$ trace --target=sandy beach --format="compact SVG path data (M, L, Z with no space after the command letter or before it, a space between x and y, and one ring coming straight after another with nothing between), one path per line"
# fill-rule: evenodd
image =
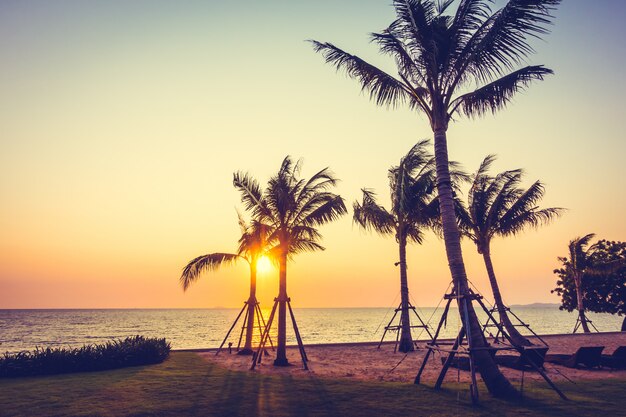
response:
M407 354L393 352L394 346L388 343L377 349L377 343L357 343L351 344L304 345L309 359L309 371L304 371L297 347L292 346L287 348L287 355L293 366L287 367L272 367L273 356L272 351L254 371L249 371L252 357L229 354L227 349L223 350L216 357L214 349L197 353L206 360L232 370L304 377L326 377L365 380L405 382L413 382L426 351L423 347ZM603 354L611 354L617 347L626 345L626 332L556 335L541 336L549 345L549 354L572 354L581 346L605 346ZM626 370L594 369L574 369L545 362L546 373L556 382L565 382L588 379L626 378ZM442 354L437 353L429 360L421 380L426 384L433 384L440 372ZM446 381L470 382L469 372L450 368L446 376ZM513 383L520 383L523 371L502 367L500 368ZM542 380L541 376L535 372L524 372L524 379Z

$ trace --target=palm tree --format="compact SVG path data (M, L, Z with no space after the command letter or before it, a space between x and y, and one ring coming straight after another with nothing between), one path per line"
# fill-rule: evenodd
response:
M586 272L591 272L590 256L593 250L593 245L587 248L590 242L596 235L592 233L582 237L578 237L570 241L568 246L569 256L569 262L565 261L566 268L573 278L575 285L577 300L577 306L580 324L586 334L590 332L589 321L585 315L584 296L582 282L583 277ZM575 327L574 332L577 331Z
M253 353L252 346L252 339L254 330L255 316L255 312L258 302L256 298L256 286L257 262L263 254L265 250L265 241L267 230L264 225L254 220L248 225L240 214L239 217L239 223L242 234L239 240L239 246L236 253L213 253L199 256L190 261L185 267L180 278L180 282L185 292L190 285L198 279L203 272L216 270L224 264L233 263L238 260L243 260L248 263L250 270L250 291L248 300L246 301L247 309L247 314L246 333L244 347L238 354L247 355Z
M453 193L449 169L446 134L449 122L457 115L478 116L503 109L517 92L534 80L541 80L553 72L543 66L526 66L516 69L533 50L527 38L536 38L548 32L545 27L551 22L551 13L561 0L510 0L500 9L492 11L490 0L461 0L454 15L444 14L453 1L417 0L393 0L397 18L386 30L371 35L383 54L391 55L395 60L398 71L397 78L330 43L312 41L315 51L322 53L326 61L361 83L362 87L378 105L393 106L404 103L427 116L434 134L437 185L445 247L455 292L461 297L468 293L468 283L460 243L461 236L456 222ZM517 392L499 370L493 358L486 350L479 323L472 305L464 296L458 299L460 316L468 326L470 344L478 348L473 355L489 391L496 396L516 396Z
M390 212L377 203L375 193L367 189L362 189L363 198L361 203L357 202L353 204L354 213L353 221L366 230L372 230L384 236L394 235L399 247L399 254L401 306L400 314L401 332L398 351L403 352L414 351L409 312L409 295L407 275L406 248L408 241L421 244L423 240L423 229L434 225L439 217L438 204L435 193L435 170L433 157L426 150L428 140L417 143L402 159L399 166L391 168L389 172L390 190L392 206Z
M289 299L287 293L287 259L298 253L324 249L319 243L321 236L316 227L334 220L347 212L343 199L327 189L336 186L337 180L328 168L324 168L308 180L300 179L301 161L294 162L288 155L283 161L279 170L268 182L267 188L263 191L256 180L246 173L234 173L234 185L241 193L241 199L246 209L250 211L255 219L268 227L268 244L273 245L270 252L279 263L278 323L277 340L277 354L274 366L285 366L289 365L286 355L286 305Z
M472 185L468 194L468 208L460 204L458 216L462 234L468 237L476 244L478 253L482 255L487 271L500 319L514 343L523 346L532 345L530 341L520 334L509 318L506 307L503 302L491 259L490 245L493 237L498 236L504 237L517 234L529 226L535 227L548 222L558 216L563 209L556 208L539 209L536 204L542 199L545 190L543 184L539 181L532 184L527 190L519 187L523 174L521 169L506 171L495 176L490 176L487 172L496 157L491 155L486 157L473 177Z

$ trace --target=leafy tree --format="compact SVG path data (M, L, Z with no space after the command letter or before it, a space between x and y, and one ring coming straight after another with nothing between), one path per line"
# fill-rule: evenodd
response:
M552 292L560 295L562 304L559 308L570 312L578 309L580 322L585 332L589 332L588 321L584 313L588 311L599 313L626 315L626 242L601 240L591 246L585 252L584 245L580 245L582 238L573 239L574 255L572 257L572 246L570 242L570 257L559 257L562 267L553 271L558 275L557 287ZM626 332L626 316L621 329ZM593 235L586 235L591 237L586 242L593 238Z
M185 292L193 282L197 281L203 272L216 270L225 264L233 263L238 260L242 260L246 261L250 269L250 293L247 302L247 312L246 335L243 349L237 354L252 354L252 339L254 330L255 314L255 307L258 303L256 297L256 286L257 262L263 254L265 250L265 241L267 233L266 227L262 224L254 220L248 225L240 214L239 217L239 223L242 234L239 240L239 246L236 253L213 253L199 256L190 261L185 267L180 278L180 283Z
M391 201L391 211L386 209L377 203L375 193L367 189L362 189L363 197L362 202L355 202L353 206L354 212L353 221L366 230L373 230L384 236L393 235L398 243L399 253L401 308L400 313L401 333L398 351L405 352L414 351L409 312L409 295L407 274L406 251L407 243L413 242L421 245L423 238L423 229L434 226L437 222L439 217L438 206L435 189L435 172L434 159L426 150L428 140L417 143L402 159L399 165L390 169L389 174Z
M336 185L337 180L327 167L306 180L300 178L301 161L294 162L288 155L283 161L279 170L268 182L267 188L263 191L256 180L246 173L234 173L234 185L240 192L243 205L252 215L255 220L267 227L268 233L267 243L272 247L269 251L279 264L278 324L277 339L277 354L274 366L285 366L289 365L286 355L286 305L288 300L287 289L287 260L298 253L324 249L319 243L321 236L316 227L334 220L347 212L343 199L328 190Z
M529 65L518 68L533 51L528 38L536 38L547 33L546 27L552 20L551 13L561 0L510 0L500 9L492 10L490 0L461 0L454 15L445 14L453 1L417 0L393 0L397 18L384 31L371 34L372 41L378 43L381 53L394 57L397 68L397 76L392 75L345 51L330 43L312 41L315 50L323 55L326 61L358 81L376 104L391 107L403 104L426 115L434 135L434 140L438 193L445 246L455 291L460 295L467 295L469 288L461 248L460 235L455 216L455 206L447 153L447 131L449 123L456 116L476 117L505 108L515 94L535 80L541 80L553 72L543 66ZM463 322L467 323L472 346L479 348L472 353L487 387L493 395L506 397L517 396L517 392L499 370L492 357L485 348L486 342L471 301L460 296L458 303Z
M472 177L472 185L468 194L468 203L467 207L460 205L458 216L461 232L476 244L478 253L482 255L488 274L495 302L501 321L514 343L521 345L531 345L530 341L521 335L510 319L507 313L507 308L504 304L492 262L490 245L493 238L497 236L505 237L518 234L528 227L536 227L549 221L558 216L562 209L558 208L539 209L537 203L542 199L545 190L543 184L537 180L527 189L519 187L524 173L521 169L506 171L495 176L489 175L488 171L495 158L492 154L483 160L478 170Z

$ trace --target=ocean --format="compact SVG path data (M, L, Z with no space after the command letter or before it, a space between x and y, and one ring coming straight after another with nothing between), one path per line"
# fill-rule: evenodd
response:
M0 352L15 352L42 347L76 347L139 334L151 337L166 338L174 349L214 348L219 346L240 310L236 309L53 309L47 310L0 310ZM394 312L394 308L304 308L293 310L305 344L379 341ZM576 321L576 314L560 311L556 305L538 307L526 306L512 307L513 311L538 334L552 334L571 333ZM614 315L589 313L589 317L600 331L620 331L622 318ZM444 308L416 308L421 318L432 328L436 328ZM458 311L451 308L446 326L441 333L441 337L455 337L459 328ZM231 335L230 340L237 347L243 316ZM414 339L424 339L428 337L422 328L414 328ZM296 342L288 320L288 344ZM388 333L385 340L393 340L396 333ZM483 321L486 316L479 310L479 316ZM521 327L522 334L528 334L525 328ZM418 320L412 315L412 325ZM269 316L269 311L264 309L265 317Z

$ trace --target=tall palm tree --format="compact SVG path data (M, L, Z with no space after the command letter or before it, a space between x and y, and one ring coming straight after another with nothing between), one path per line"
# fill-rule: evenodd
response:
M389 169L389 176L391 200L391 210L389 211L377 203L375 193L367 189L362 189L363 195L362 202L355 202L353 206L354 212L353 221L366 230L372 230L384 236L393 235L398 243L399 254L401 306L400 314L401 332L398 350L402 352L414 351L409 312L409 295L407 273L406 250L407 243L413 242L421 245L423 238L423 229L434 225L439 217L438 204L435 192L435 171L434 160L425 148L430 143L426 140L418 143L402 158L399 166Z
M249 297L247 301L247 318L244 348L237 354L247 355L253 353L252 344L252 339L254 330L255 316L255 310L258 303L256 296L256 288L257 262L263 254L265 250L265 241L267 233L266 227L262 224L254 220L247 224L241 215L239 215L239 223L242 234L239 240L239 245L236 253L213 253L199 256L190 261L184 268L180 278L180 282L185 292L193 282L197 281L203 272L216 270L223 265L236 262L238 260L243 260L248 263L250 270L250 290Z
M577 306L580 324L586 334L590 332L589 321L585 315L584 296L582 282L583 277L586 272L590 272L590 256L594 246L587 248L590 242L596 235L592 233L582 237L578 237L570 241L568 246L569 256L569 260L566 264L566 269L573 277L575 285L577 300Z
M472 184L468 194L468 204L467 208L460 204L458 216L462 234L468 237L476 244L478 253L482 254L492 289L495 302L501 321L514 343L523 346L532 345L530 341L520 334L509 318L506 307L503 302L491 259L490 245L493 237L498 236L504 237L517 234L529 226L535 227L548 222L560 214L563 209L559 208L539 209L536 204L542 199L545 190L543 184L538 180L527 189L519 187L524 172L520 169L502 172L494 177L488 174L488 170L495 159L494 155L489 155L482 162L478 170L473 176Z
M241 194L241 199L245 207L259 223L265 224L269 229L268 244L273 245L270 252L279 262L278 326L277 337L277 354L274 366L285 366L289 365L286 355L286 305L288 300L287 289L287 259L298 253L324 249L319 243L321 236L316 227L334 220L347 212L343 198L327 190L336 185L338 181L328 168L324 168L307 180L299 178L301 165L301 161L294 162L288 155L283 161L279 170L268 182L267 188L263 191L256 180L246 173L234 173L234 184Z
M460 0L455 14L449 15L445 13L454 0L393 0L397 17L386 30L371 35L383 54L391 55L395 60L399 72L394 76L343 50L330 43L312 41L315 50L323 54L325 60L361 83L362 87L378 105L393 106L405 104L427 116L434 134L434 141L438 192L446 253L456 293L463 296L468 292L468 283L460 243L461 236L456 223L453 192L449 170L446 133L450 122L456 115L477 116L503 109L517 92L534 80L540 80L553 72L543 66L526 66L516 69L533 50L528 40L548 33L546 26L552 21L551 13L561 0L510 0L501 8L494 11L489 0ZM486 343L482 336L480 326L471 302L461 296L458 300L462 319L469 324L470 344L478 349L473 354L489 392L497 396L514 396L518 393L499 370L488 350L481 349Z

